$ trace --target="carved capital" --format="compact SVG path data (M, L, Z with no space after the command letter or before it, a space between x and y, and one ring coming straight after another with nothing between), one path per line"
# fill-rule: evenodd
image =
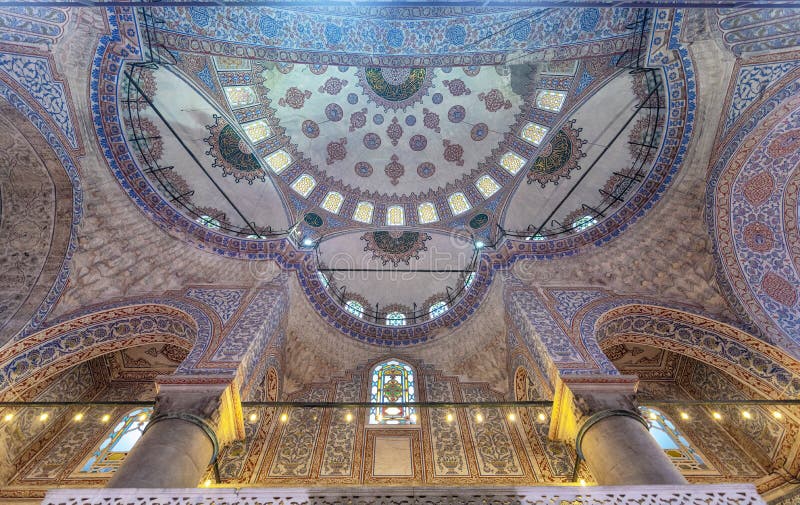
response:
M559 377L556 387L549 434L550 438L573 443L582 423L592 415L605 410L627 410L633 412L639 411L635 399L638 382L637 376L617 375L580 375Z
M190 416L204 423L211 428L216 436L220 446L244 438L244 422L238 386L233 383L212 384L188 383L177 383L158 380L158 391L154 411L154 418L161 416Z

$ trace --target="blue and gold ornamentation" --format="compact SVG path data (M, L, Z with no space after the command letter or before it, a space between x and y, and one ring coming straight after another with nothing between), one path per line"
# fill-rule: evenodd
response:
M251 185L256 178L265 182L265 172L254 155L248 143L236 132L234 128L219 116L215 116L215 124L206 126L210 133L209 137L204 139L211 147L206 153L214 158L213 166L223 169L223 176L233 175L237 183L244 178Z
M527 178L530 185L535 181L539 182L542 188L550 181L557 185L560 178L570 178L570 172L575 169L580 169L579 160L587 155L581 151L581 147L588 141L579 138L580 128L574 128L574 119L564 125L555 135L550 142L541 152L531 165Z
M373 258L381 261L384 266L391 262L395 268L402 262L408 265L412 258L419 259L420 252L428 250L424 243L432 238L429 234L422 232L397 232L379 231L364 234L361 239L367 243L363 251L372 252Z
M404 109L408 106L420 101L423 96L427 95L430 88L433 75L432 69L416 67L404 68L378 67L368 67L357 70L358 84L371 101L388 110Z

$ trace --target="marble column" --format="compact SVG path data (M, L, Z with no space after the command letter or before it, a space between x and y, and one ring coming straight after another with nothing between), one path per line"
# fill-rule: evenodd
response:
M237 389L229 386L192 384L160 384L153 415L143 435L133 448L107 485L114 488L188 488L197 486L208 468L224 444L243 436L243 423Z
M606 378L588 376L567 378L559 385L551 428L551 436L574 443L577 453L582 456L598 485L632 485L687 484L686 480L675 466L648 430L646 422L640 415L634 399L638 378L627 376L610 376Z

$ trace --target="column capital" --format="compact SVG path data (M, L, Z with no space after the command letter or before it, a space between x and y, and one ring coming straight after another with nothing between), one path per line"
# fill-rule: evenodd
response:
M590 417L602 411L621 410L633 412L639 412L635 400L639 380L637 376L627 375L561 375L558 380L555 389L553 409L549 432L550 438L573 443L582 424Z
M198 425L203 424L213 431L220 448L233 441L243 439L245 435L243 414L239 394L239 386L233 382L217 383L184 382L180 383L173 380L159 380L156 385L157 393L153 416L153 420L168 418L183 418L196 420Z

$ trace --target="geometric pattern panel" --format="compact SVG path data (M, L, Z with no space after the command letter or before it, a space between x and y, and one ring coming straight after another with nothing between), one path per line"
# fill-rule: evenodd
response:
M71 147L76 150L78 146L77 135L70 112L67 91L62 83L55 80L47 58L24 55L0 53L0 71L4 71L18 84L24 88L51 118L61 131Z

